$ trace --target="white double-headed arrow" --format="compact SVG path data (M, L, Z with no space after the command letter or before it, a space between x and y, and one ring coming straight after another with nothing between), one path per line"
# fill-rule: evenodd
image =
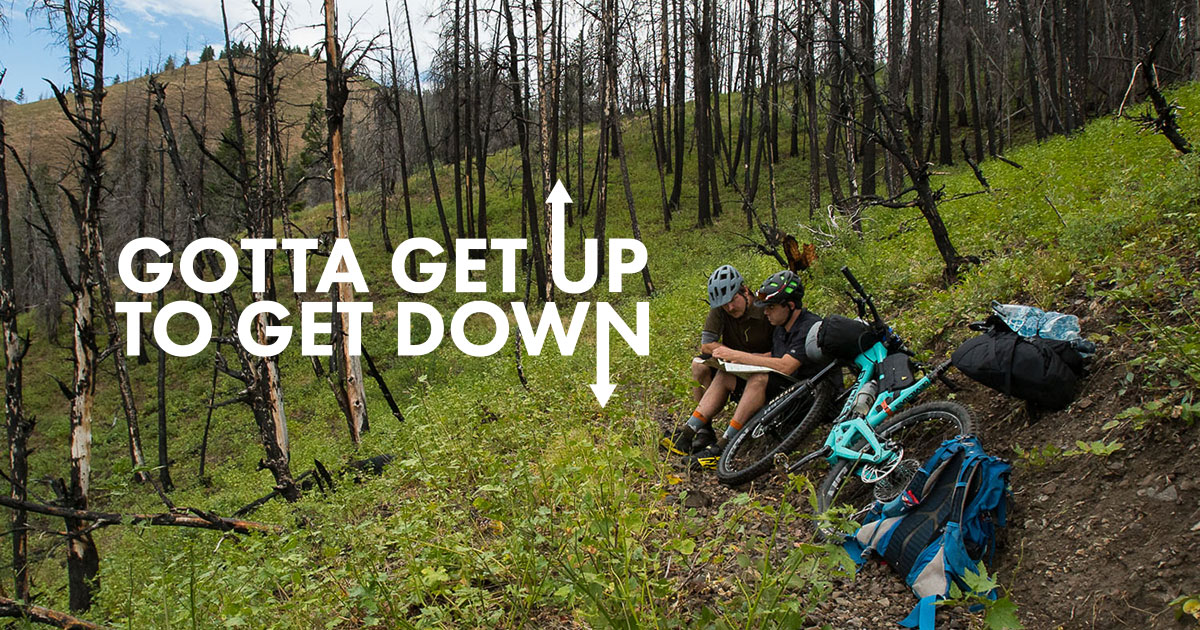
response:
M636 334L607 302L598 302L596 310L596 382L589 385L601 407L606 406L616 387L610 380L610 328L615 328L638 355L649 355L649 303L639 301L636 306ZM565 206L573 200L560 180L555 185L546 200L551 206L551 256L552 278L556 287L567 293L578 294L589 290L595 285L598 275L598 243L596 239L584 239L584 275L579 281L571 281L565 275ZM634 258L645 265L645 251L640 242L624 239L615 239L623 243L628 240L641 250ZM620 291L619 282L610 286L610 290ZM613 271L620 273L621 264Z

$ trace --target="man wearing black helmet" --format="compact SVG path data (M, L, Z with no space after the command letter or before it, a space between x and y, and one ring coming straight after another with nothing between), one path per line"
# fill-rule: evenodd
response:
M692 377L700 386L693 388L693 399L699 404L708 391L719 372L704 362L716 349L729 348L752 353L767 353L771 347L772 326L767 320L762 308L753 305L753 296L740 273L731 265L722 265L710 275L707 287L709 311L702 330L700 344L701 356L691 364ZM716 437L709 422L712 416L698 416L696 411L686 420L693 430L685 432L681 429L668 432L662 442L663 447L678 455L690 455L716 442ZM719 410L731 393L736 397L742 394L746 382L735 378L712 395L720 400Z
M745 380L744 391L725 434L716 442L688 458L689 467L715 468L724 446L761 407L767 399L788 386L791 381L776 372L796 378L806 378L816 373L821 367L806 358L805 341L809 329L820 320L819 316L803 308L803 285L795 273L785 270L775 274L764 282L753 305L762 308L774 329L770 353L754 353L725 347L714 349L713 356L724 361L768 368L775 372L753 373ZM696 409L700 418L710 417L719 411L725 401L719 397L720 390L732 387L737 378L726 372L721 372ZM688 427L695 430L689 422L681 437L686 437Z

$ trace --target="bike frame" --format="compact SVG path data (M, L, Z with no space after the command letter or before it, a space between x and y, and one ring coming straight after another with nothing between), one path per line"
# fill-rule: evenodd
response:
M912 385L898 392L886 392L878 394L866 416L851 418L835 424L826 440L824 448L828 452L826 459L832 466L839 458L878 465L891 460L898 455L879 440L874 430L885 419L899 412L914 398L932 385L940 370L936 368ZM878 372L878 366L889 354L883 342L879 342L857 357L854 362L860 369L858 379L837 418L844 418L849 415L859 392ZM850 448L861 437L868 447L857 450Z
M874 328L882 339L853 360L859 368L857 381L847 397L822 448L807 454L787 466L785 471L792 474L808 463L822 456L833 466L841 460L874 466L891 463L902 456L880 440L875 430L884 420L898 413L941 377L951 364L948 360L926 371L925 375L910 386L897 392L882 392L877 395L865 416L852 418L855 400L864 386L878 375L878 368L890 351L908 354L901 340L895 336L878 313L873 301L847 267L842 267L841 271L859 297L854 298L861 318L865 317L868 308L873 317ZM861 439L865 446L858 449L850 448Z

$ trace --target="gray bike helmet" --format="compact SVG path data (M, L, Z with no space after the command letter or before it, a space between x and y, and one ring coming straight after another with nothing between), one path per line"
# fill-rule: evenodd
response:
M741 274L731 265L723 265L715 270L710 276L708 282L708 303L711 308L718 308L730 302L744 284Z

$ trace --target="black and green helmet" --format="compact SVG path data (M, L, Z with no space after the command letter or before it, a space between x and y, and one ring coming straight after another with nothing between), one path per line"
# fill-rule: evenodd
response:
M756 295L755 306L764 307L771 304L780 304L790 301L798 307L801 306L804 293L804 288L799 277L793 272L789 270L784 270L774 274L764 281Z

